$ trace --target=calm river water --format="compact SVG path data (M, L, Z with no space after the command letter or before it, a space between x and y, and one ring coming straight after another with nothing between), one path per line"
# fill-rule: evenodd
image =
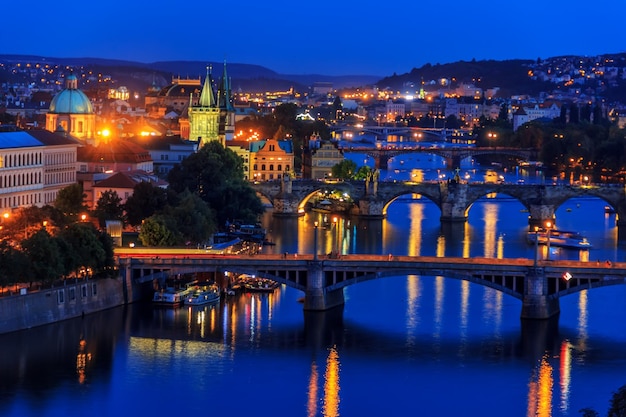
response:
M419 415L458 416L578 416L581 408L592 408L605 416L613 392L626 383L626 285L590 290L563 297L559 320L529 323L520 321L521 301L488 288L444 277L426 276L397 276L346 287L344 310L305 315L298 291L283 286L273 294L247 294L224 300L218 305L203 308L157 309L148 304L132 305L41 328L0 336L0 416L6 417L211 415L216 416L388 416ZM274 219L268 214L263 220L275 245L265 251L312 253L314 220L320 221L319 240L320 253L336 249L346 253L384 253L440 256L533 257L533 247L525 242L528 215L514 199L500 198L484 200L472 206L468 224L457 227L441 227L437 207L427 201L406 199L393 203L384 221L339 218L337 223L317 213L296 219ZM604 202L594 199L570 200L557 211L557 225L563 229L575 229L585 233L594 246L589 252L568 251L552 252L551 257L624 260L624 246L618 242L614 215L604 213Z

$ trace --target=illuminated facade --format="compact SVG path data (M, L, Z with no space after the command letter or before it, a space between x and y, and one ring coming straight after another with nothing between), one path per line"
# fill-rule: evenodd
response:
M344 155L335 144L329 141L321 141L319 136L315 139L310 140L308 148L304 150L302 157L302 177L308 179L325 179L331 176L332 172L332 167L344 161Z
M76 166L77 150L80 145L78 140L64 133L49 132L42 130L33 130L28 132L22 131L0 133L0 210L13 209L35 205L40 207L54 202L59 190L76 182Z
M66 88L57 94L51 101L48 112L46 115L46 130L53 132L60 130L67 132L73 136L87 142L92 142L95 136L95 115L92 104L89 99L82 91L78 89L78 79L73 73L66 78Z
M267 139L269 140L258 141L250 143L251 175L251 179L258 181L265 181L282 179L284 175L292 173L294 161L293 146L291 140L285 140Z
M207 74L198 100L194 103L193 95L191 96L188 110L189 126L189 139L198 142L200 148L207 143L213 141L218 141L225 146L224 139L219 137L219 125L221 113L213 91L211 72L207 67Z

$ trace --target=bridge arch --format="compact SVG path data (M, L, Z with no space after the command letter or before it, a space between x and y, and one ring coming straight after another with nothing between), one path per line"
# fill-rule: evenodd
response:
M511 296L522 301L523 294L517 291L513 288L495 280L490 280L474 276L469 273L460 273L457 271L442 271L442 274L433 275L432 273L426 274L422 271L416 270L397 269L371 273L341 281L327 287L331 291L342 289L348 286L372 280L391 277L405 276L434 277L440 276L446 279L454 279L468 282L491 288Z

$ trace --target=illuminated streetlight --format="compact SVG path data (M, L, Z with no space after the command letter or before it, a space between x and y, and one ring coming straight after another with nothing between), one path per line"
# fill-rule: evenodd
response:
M547 247L546 260L550 260L550 239L551 229L553 225L551 221L547 221L545 224L547 236L547 240L546 245Z

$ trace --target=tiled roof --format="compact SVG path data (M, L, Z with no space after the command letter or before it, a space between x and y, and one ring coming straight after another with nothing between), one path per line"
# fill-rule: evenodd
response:
M107 143L103 143L96 147L92 146L86 146L78 150L77 160L84 162L97 162L102 161L124 163L136 163L153 161L150 154L147 150L140 146L131 142L122 140L118 140Z
M131 189L141 182L149 182L158 187L167 186L167 182L164 181L155 176L140 170L125 172L119 172L93 185L93 187L111 189L127 188Z

